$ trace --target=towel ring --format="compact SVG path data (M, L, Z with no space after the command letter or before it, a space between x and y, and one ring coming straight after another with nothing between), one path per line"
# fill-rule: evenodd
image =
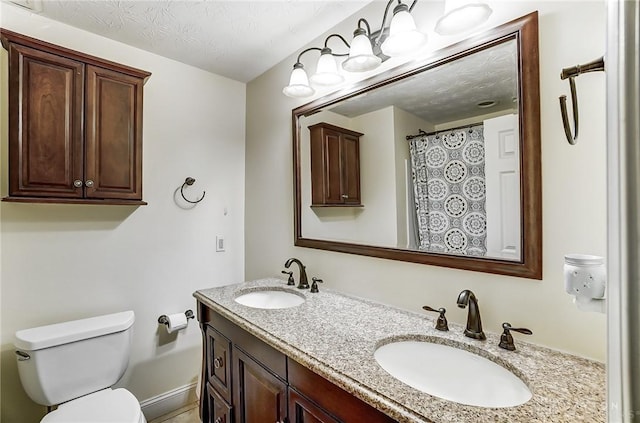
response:
M195 183L195 179L191 177L187 177L181 187L180 190L181 195L183 199L189 203L194 204L201 202L204 198L206 194L206 191L203 191L202 196L197 200L193 201L186 198L183 191L185 187L186 186L190 186L194 184Z

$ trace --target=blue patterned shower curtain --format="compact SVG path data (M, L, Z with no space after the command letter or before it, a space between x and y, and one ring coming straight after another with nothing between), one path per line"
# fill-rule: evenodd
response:
M416 213L418 225L419 249L424 251L476 256L484 256L486 252L486 215L485 192L485 151L482 123L468 127L446 131L414 138L410 142L410 148Z

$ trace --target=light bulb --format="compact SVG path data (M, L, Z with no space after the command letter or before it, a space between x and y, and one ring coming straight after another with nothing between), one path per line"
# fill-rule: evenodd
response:
M373 52L370 38L366 34L365 29L359 28L354 31L354 35L349 52L349 58L342 63L343 70L344 69L351 72L365 72L376 68L381 64L382 60L373 54Z
M492 13L492 10L486 3L472 0L447 0L445 4L445 14L438 21L435 27L435 31L442 35L452 35L470 30L472 30L486 21Z
M331 53L331 49L325 47L321 51L321 55L318 61L316 72L310 79L313 84L325 86L340 84L344 79L342 75L338 73L338 69L336 61L334 57Z
M283 93L287 96L297 98L307 97L312 95L316 92L309 84L309 80L302 64L298 62L295 65L290 77L289 85L283 89Z
M394 14L391 21L389 35L385 41L381 44L381 49L384 54L391 57L403 55L414 51L426 43L427 39L425 35L418 31L408 8L405 4L400 4L394 8Z

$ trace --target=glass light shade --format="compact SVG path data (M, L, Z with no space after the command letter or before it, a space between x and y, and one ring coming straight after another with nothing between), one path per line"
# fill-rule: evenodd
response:
M308 78L303 66L297 62L291 74L289 85L283 89L283 93L287 96L297 98L307 97L312 95L316 92L309 84Z
M382 60L373 54L371 41L363 30L355 31L349 52L349 58L342 63L343 70L344 69L351 72L365 72L376 68L381 64Z
M317 64L316 73L309 78L313 84L324 86L335 85L344 81L344 77L338 73L338 69L336 61L329 48L324 48L322 52Z
M435 30L438 34L445 35L452 35L471 30L485 22L492 13L492 9L485 3L472 0L447 0L445 4L445 14L436 22Z
M390 26L390 32L388 38L381 44L381 49L384 54L391 57L404 55L410 53L423 46L427 42L427 37L422 33L418 31L414 21L406 6L402 4L396 7Z

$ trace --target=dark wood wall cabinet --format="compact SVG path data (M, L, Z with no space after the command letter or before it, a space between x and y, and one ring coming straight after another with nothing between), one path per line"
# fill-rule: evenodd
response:
M214 311L206 305L198 302L198 316L203 336L203 365L200 411L202 423L263 423L267 422L282 423L391 423L396 421L273 348Z
M142 196L142 124L143 86L151 73L91 56L0 28L0 38L9 58L9 189L4 201L78 203L143 205Z
M319 123L308 127L310 131L311 169L312 207L341 206L349 206L354 207L361 206L360 174L359 139L363 134L326 123Z

